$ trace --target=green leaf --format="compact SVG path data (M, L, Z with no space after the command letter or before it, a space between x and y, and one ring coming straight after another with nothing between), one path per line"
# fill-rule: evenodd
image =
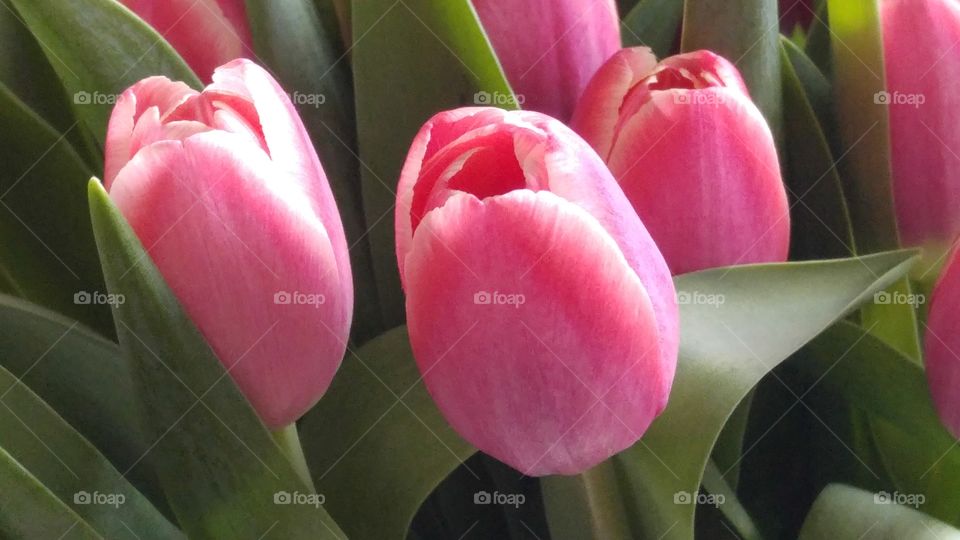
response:
M882 446L880 450L898 481L895 489L908 494L924 494L926 499L922 509L933 516L950 523L960 523L960 451L955 440L942 425L930 399L929 390L923 369L912 360L872 335L865 335L866 329L847 323L840 323L826 332L809 344L799 365L821 386L839 399L845 400L871 415Z
M99 144L103 143L114 97L139 80L152 75L164 75L198 88L201 82L169 44L156 32L118 2L111 0L9 0L39 42L72 101L76 115L91 138Z
M147 452L147 445L140 433L133 387L128 368L116 344L97 335L75 321L19 299L0 295L0 326L8 330L0 334L0 365L19 378L106 456L137 488L156 501L163 500L156 486L156 480L143 457Z
M623 19L621 23L621 31L624 47L646 46L651 47L658 59L669 56L673 51L678 37L683 17L683 0L643 0L634 7Z
M90 225L90 220L85 201L85 184L91 173L84 162L63 136L38 116L0 83L0 161L3 165L0 175L0 265L18 295L78 320L108 336L113 335L113 325L108 306L92 302L84 304L75 301L75 293L105 293L103 279Z
M349 245L354 282L355 304L352 332L355 339L362 342L386 330L381 323L361 194L360 167L356 152L356 131L353 93L348 62L336 36L328 35L312 0L247 0L246 4L259 60L265 63L291 95L310 134L334 193Z
M908 538L912 540L960 540L960 531L909 507L888 503L878 503L876 498L882 495L839 484L832 484L824 489L818 497L805 522L799 536L800 540L819 540L825 538L836 540L898 540Z
M407 0L401 3L390 0L356 0L352 8L354 44L352 55L356 94L360 159L364 165L362 177L364 205L376 277L385 326L389 328L403 323L404 305L396 262L393 215L396 199L395 191L400 171L414 136L430 117L440 111L474 103L477 91L512 97L511 90L477 19L469 0Z
M3 449L104 537L122 537L131 533L140 538L183 538L178 530L171 524L96 449L35 394L8 371L0 367L0 431L3 435Z
M125 301L115 309L121 347L131 365L148 439L154 441L150 456L178 521L190 538L258 538L268 533L281 538L324 538L343 537L323 508L300 504L277 504L274 497L290 500L291 494L310 494L234 382L180 306L126 221L112 204L100 183L93 179L89 185L91 215L110 293L124 295ZM342 494L328 492L331 501Z
M777 140L780 141L782 106L780 82L781 74L779 43L778 0L686 0L684 14L681 50L685 52L707 49L723 56L735 64L743 76L754 102L763 113Z
M635 520L632 526L637 537L692 538L695 505L673 503L678 493L696 494L716 439L734 409L763 376L800 347L871 296L905 274L914 261L914 252L900 251L853 259L750 266L711 270L677 277L678 293L691 301L681 306L681 345L678 369L668 407L638 443L614 458L621 464L629 482Z
M758 540L762 537L760 533L749 514L737 498L736 491L725 479L723 474L715 462L711 459L706 466L702 482L704 489L715 497L716 507L731 524L738 534L738 538L745 540Z
M13 540L31 540L39 538L78 539L103 539L86 522L46 488L0 446L0 484L3 488L0 492L0 533L5 538Z
M338 495L329 498L326 507L352 540L405 539L412 518L428 495L451 472L476 451L455 433L442 416L423 384L411 351L406 327L400 327L372 340L354 354L349 353L326 395L300 424L301 437L315 483L320 491Z
M844 197L843 187L835 166L830 147L818 120L818 116L794 68L793 59L804 54L783 37L781 41L783 60L782 64L784 109L785 153L785 176L791 200L792 259L809 259L832 258L854 255L856 251L849 214ZM807 64L808 74L815 80L816 67Z

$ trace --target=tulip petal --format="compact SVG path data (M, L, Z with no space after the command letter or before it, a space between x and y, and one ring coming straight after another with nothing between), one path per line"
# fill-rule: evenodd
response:
M723 88L710 89L654 91L649 102L625 122L608 162L609 167L660 248L674 274L721 266L786 260L789 247L790 226L788 202L777 165L777 154L769 128L756 108L742 92Z
M960 303L960 250L955 249L945 266L933 293L927 324L925 339L925 365L928 383L935 406L943 423L955 438L960 439L960 368L960 326L956 308Z
M328 231L293 183L283 181L284 174L259 146L242 136L214 130L179 141L158 142L140 150L115 179L110 194L189 315L268 426L275 429L293 421L311 407L328 386L342 358L352 312L352 285L342 277Z
M582 471L635 442L665 405L672 368L661 358L655 313L645 289L613 240L586 211L548 192L521 190L483 200L461 192L427 215L416 232L407 260L407 306L411 343L426 385L447 419L472 444L529 475L570 474Z

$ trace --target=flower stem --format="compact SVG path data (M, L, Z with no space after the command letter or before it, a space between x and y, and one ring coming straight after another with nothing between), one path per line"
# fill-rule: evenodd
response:
M310 474L299 438L295 421L284 428L272 432L273 437L283 453L291 464L294 470L301 479L312 491L316 491Z

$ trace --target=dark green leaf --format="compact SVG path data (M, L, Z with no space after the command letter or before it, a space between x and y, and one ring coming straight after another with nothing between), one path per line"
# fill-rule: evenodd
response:
M135 387L141 401L148 440L154 440L150 455L166 494L182 528L192 538L258 538L268 533L280 538L330 538L343 536L323 508L300 504L283 504L284 493L310 494L234 382L180 306L130 228L96 180L90 180L89 189L91 213L109 290L126 300L115 309L121 346L132 367ZM344 496L338 492L329 492L329 501Z
M664 58L672 53L677 43L683 16L683 0L643 0L634 7L622 20L621 29L624 47L646 46L651 47L658 58Z
M614 458L621 463L629 481L635 518L633 531L640 537L692 538L695 505L674 503L675 496L696 494L715 441L731 413L762 377L787 357L838 319L906 273L916 257L913 252L893 252L855 259L751 266L711 270L677 277L678 292L692 300L681 307L681 345L679 366L668 407L637 444Z
M468 0L408 0L400 3L390 0L354 1L352 15L355 40L352 55L356 93L360 157L362 165L363 199L380 301L386 327L403 324L404 305L396 262L393 215L396 198L395 191L400 171L413 137L432 115L443 110L475 103L475 94L480 91L507 96L513 95Z
M370 540L404 539L412 518L426 497L449 474L476 451L449 427L424 387L410 348L406 327L400 327L374 339L354 354L349 353L326 395L301 423L301 438L319 491L338 494L328 498L327 508L352 540Z

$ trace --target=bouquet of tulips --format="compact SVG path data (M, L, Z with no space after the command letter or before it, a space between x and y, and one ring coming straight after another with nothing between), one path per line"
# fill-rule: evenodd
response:
M960 262L953 247L960 227L960 0L5 0L0 4L0 539L398 539L960 539Z

